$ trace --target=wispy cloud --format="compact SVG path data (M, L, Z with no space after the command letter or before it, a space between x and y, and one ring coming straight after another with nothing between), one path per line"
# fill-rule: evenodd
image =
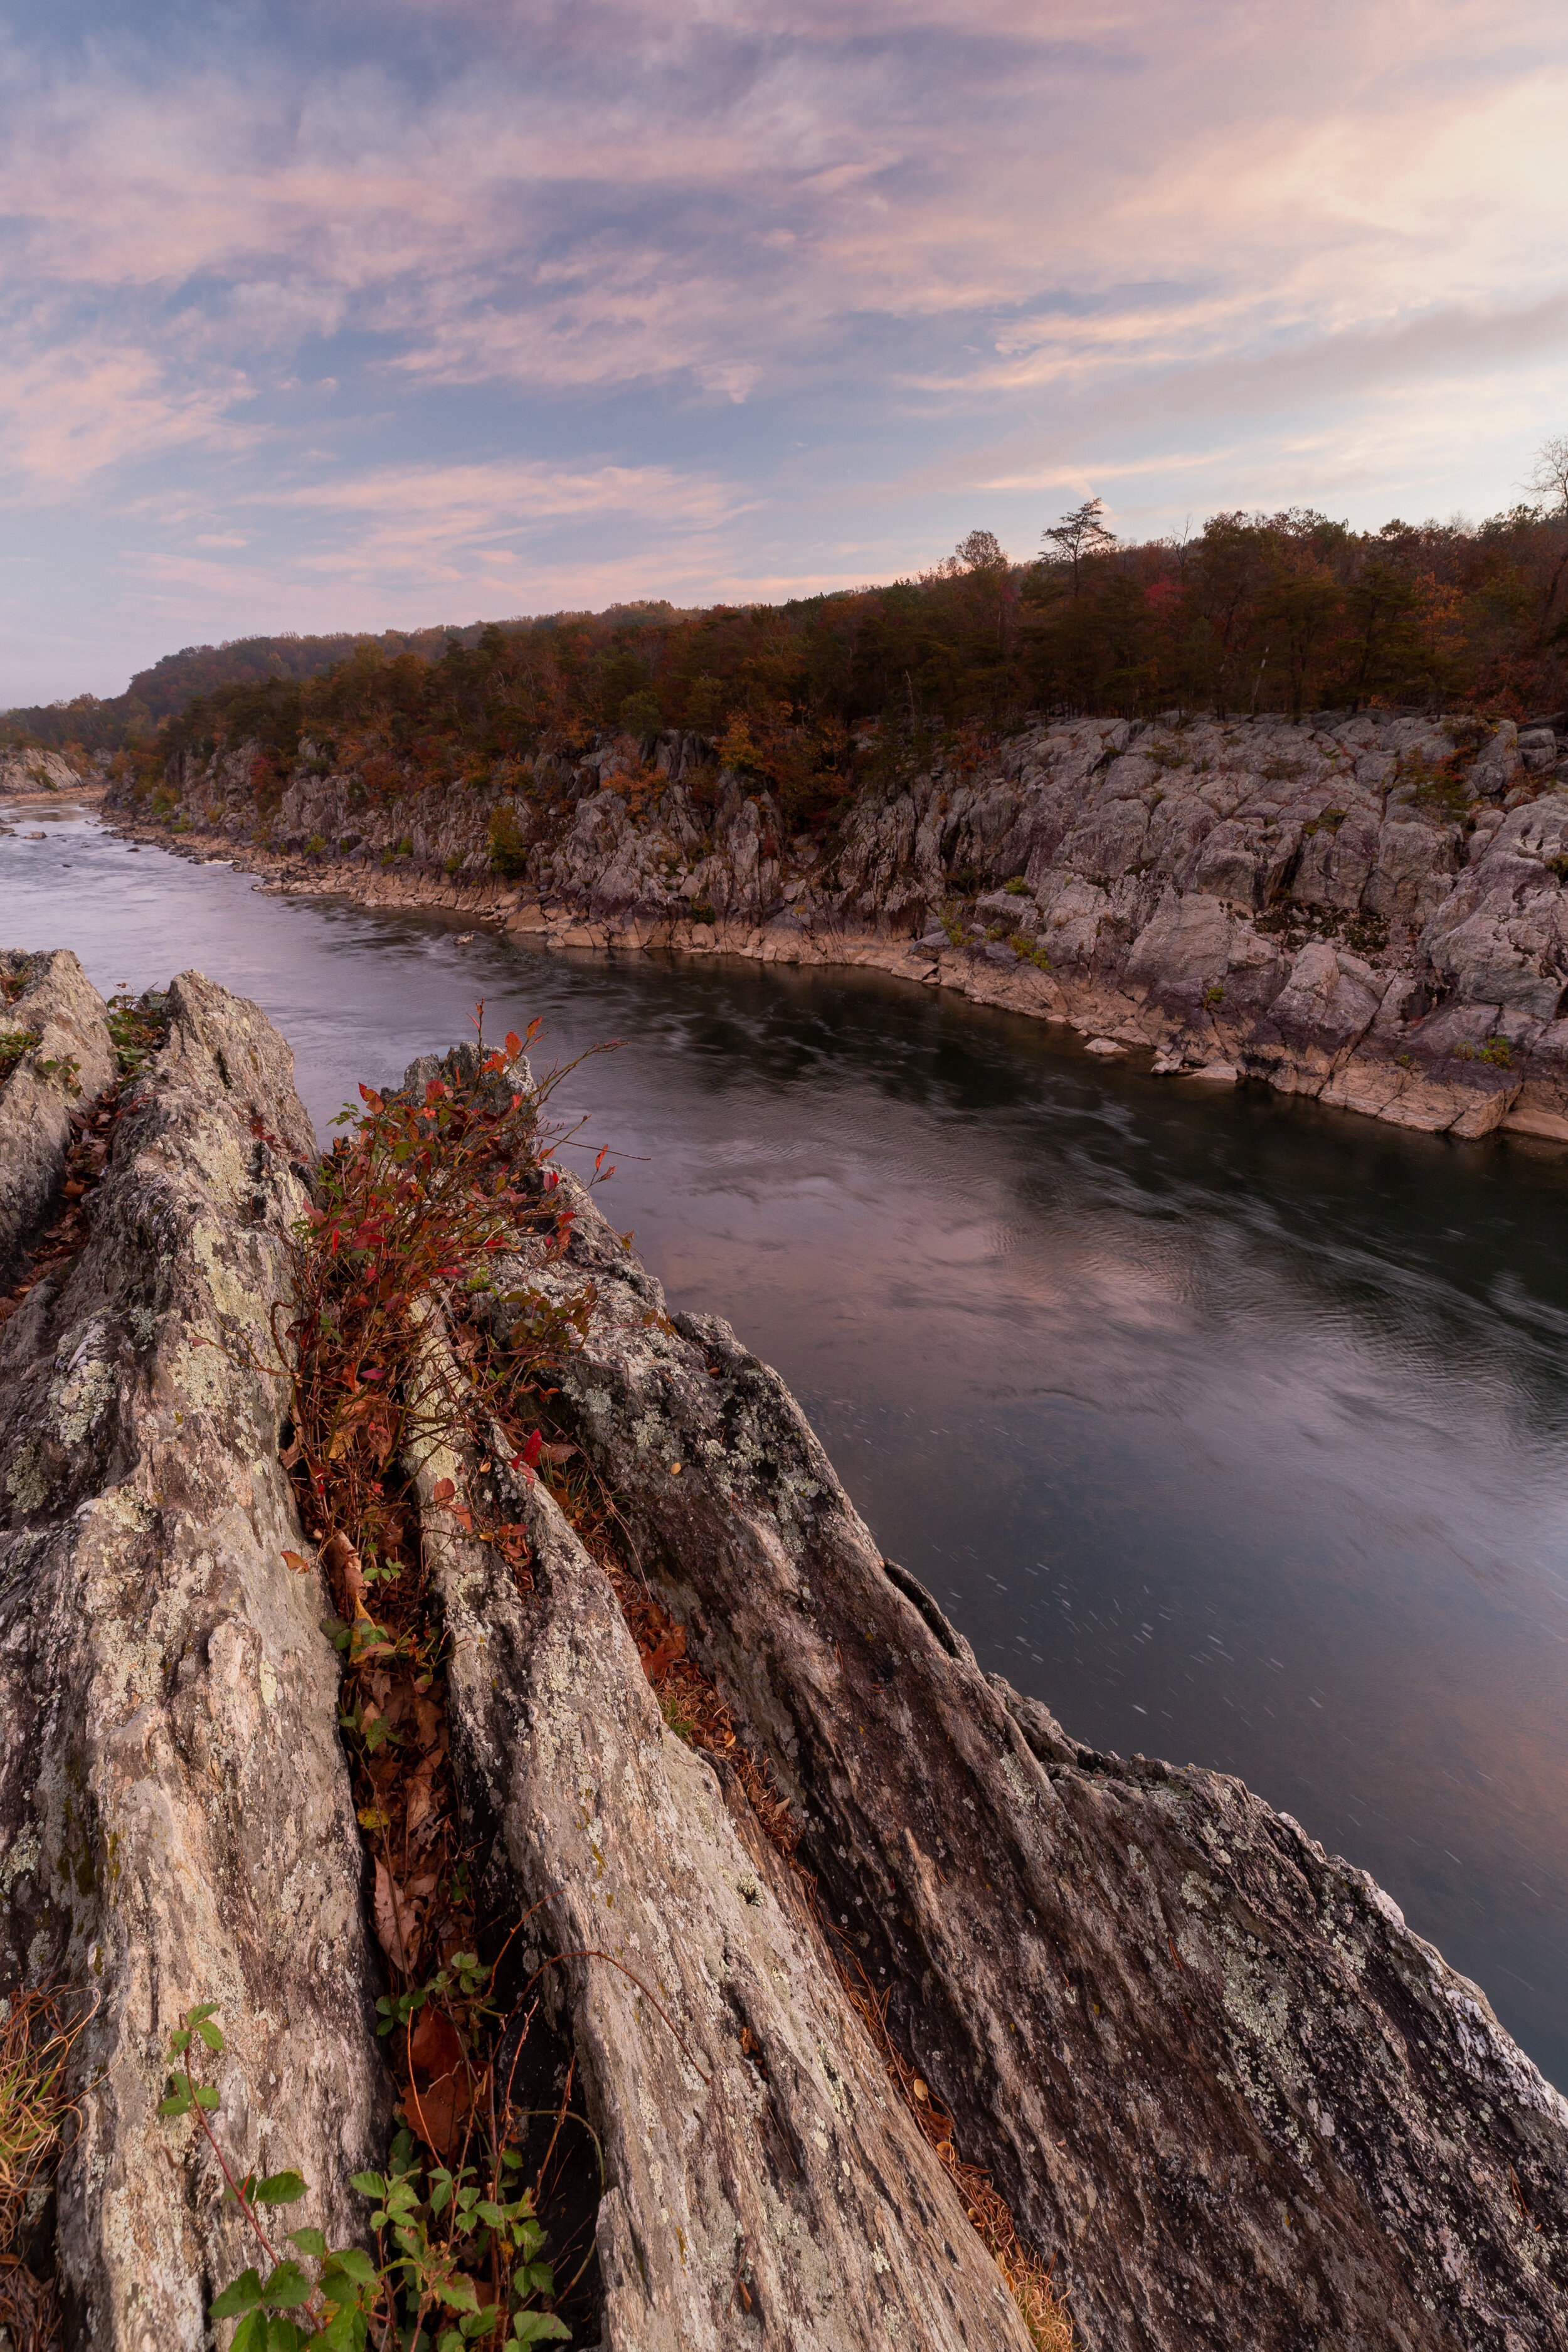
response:
M668 1L452 0L437 13L382 0L322 0L316 9L131 16L87 8L0 45L0 474L19 509L73 519L59 542L162 516L146 563L148 628L164 627L177 574L198 629L204 595L267 598L261 583L400 597L518 567L581 580L623 565L711 564L711 583L864 576L845 541L895 567L942 551L978 499L1009 541L1055 481L1138 479L1156 517L1223 478L1226 449L1270 502L1298 497L1386 447L1384 404L1452 412L1447 450L1422 446L1438 505L1484 505L1521 472L1529 441L1563 425L1542 370L1568 343L1568 180L1560 163L1568 29L1545 0L1326 0L1317 11L1257 10L1245 0L1071 0L1044 16L1036 0L803 0ZM321 490L306 451L332 450Z

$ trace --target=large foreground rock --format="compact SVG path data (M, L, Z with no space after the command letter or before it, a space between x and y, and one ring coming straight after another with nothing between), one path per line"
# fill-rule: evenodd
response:
M639 1559L810 1824L804 1853L875 1983L890 1990L892 2026L1039 2247L1057 2254L1081 2339L1096 2352L1187 2352L1196 2347L1466 2347L1493 2352L1568 2345L1568 2106L1498 2024L1483 1995L1412 1932L1385 1894L1230 1778L1091 1753L975 1660L918 1584L881 1558L788 1391L712 1318L667 1317L658 1286L584 1202L563 1281L594 1276L600 1301L585 1350L565 1372L569 1425L618 1499Z
M322 1594L280 1558L302 1541L277 1444L283 1387L253 1368L281 1281L281 1237L305 1199L297 1168L315 1156L285 1045L255 1007L188 973L171 989L169 1042L124 1101L87 1247L61 1277L46 1274L0 1338L0 1989L61 1977L89 1990L98 2007L79 2046L79 2117L58 2184L58 2252L71 2346L93 2352L193 2352L210 2341L205 2303L251 2258L189 2121L159 2121L170 2032L189 2003L218 2001L232 2049L221 2070L220 2134L247 2166L297 2163L316 2192L304 2213L342 2240L363 2225L346 2175L383 2148L387 2103L372 2022L377 1982L363 1911L361 1845L335 1726L337 1661L319 1628Z
M947 2177L893 2088L837 1980L815 1921L736 1787L666 1727L610 1586L547 1495L522 1487L498 1473L530 1527L536 1590L521 1598L504 1559L452 1533L439 1542L441 1593L454 1644L448 1701L456 1761L487 1867L487 1896L500 1916L529 1916L530 1961L552 1951L574 1956L550 1989L566 2016L607 2168L598 2221L605 2352L716 2352L736 2344L782 2352L897 2345L1027 2352L1029 2335ZM458 1465L437 1449L423 1464L424 1494Z
M889 2030L1058 2275L1088 2352L1397 2346L1404 2352L1561 2352L1568 2343L1568 2106L1375 1885L1221 1775L1089 1752L976 1662L926 1593L879 1554L791 1396L714 1318L668 1316L658 1287L584 1200L564 1264L519 1253L528 1279L599 1290L584 1348L565 1370L557 1406L615 1501L635 1557L795 1804L815 1906L731 1780L667 1730L610 1588L545 1492L513 1483L505 1500L530 1526L533 1590L444 1510L440 1448L418 1463L428 1556L453 1636L447 1701L455 1765L489 1902L525 1917L526 1965L576 2061L606 2163L598 2223L604 2352L1023 2347L1022 2325L942 2167L891 2085L828 1963L823 1918L888 2002ZM233 2049L221 2072L224 2133L247 2163L297 2162L316 2190L307 2216L340 2236L363 2225L346 2175L379 2156L387 2127L362 1855L335 1727L336 1660L318 1625L321 1591L280 1559L301 1541L278 1453L279 1386L258 1366L312 1144L282 1043L254 1008L190 974L171 990L169 1045L126 1097L86 1249L37 1286L0 1338L0 1963L7 1984L65 1971L99 1997L81 2050L80 2124L58 2180L58 2250L74 2352L196 2352L212 2289L248 2260L190 2131L156 2120L169 2029L193 1999L220 2001ZM509 1481L500 1447L474 1475Z

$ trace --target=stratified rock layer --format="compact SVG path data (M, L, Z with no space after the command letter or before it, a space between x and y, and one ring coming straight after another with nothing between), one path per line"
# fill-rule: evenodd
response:
M356 771L325 773L307 743L277 811L258 825L251 745L171 763L174 822L196 855L217 836L226 853L279 873L279 887L485 910L552 945L632 950L658 944L788 962L878 964L1032 1016L1069 1023L1109 1051L1152 1049L1157 1072L1253 1078L1410 1127L1473 1138L1498 1129L1568 1141L1568 734L1475 719L1368 711L1310 719L1087 720L1033 726L987 752L958 751L858 793L827 837L789 836L781 806L755 779L719 769L713 747L689 734L660 737L654 774L624 737L583 756L541 755L520 793L463 782L380 797ZM512 887L491 871L496 825Z
M1096 2352L1253 2346L1544 2347L1568 2344L1568 2106L1500 2027L1483 1996L1409 1929L1387 1895L1228 1777L1089 1752L998 1677L986 1677L927 1593L879 1555L792 1397L717 1319L666 1316L659 1288L585 1202L562 1281L593 1275L600 1299L584 1352L566 1369L569 1423L618 1500L640 1560L810 1823L804 1853L874 1982L889 1990L891 2024L1038 2246L1057 2254L1082 2340Z
M1027 2352L1028 2334L941 2165L897 2095L837 1980L814 1921L738 1790L666 1727L610 1586L547 1495L510 1480L498 1473L530 1528L536 1589L522 1597L503 1558L453 1533L435 1538L453 1657L447 1692L456 1764L486 1864L488 1898L500 1916L528 1916L529 1963L550 1952L574 1956L546 1980L557 2002L567 1996L578 2063L607 2165L597 2229L605 2352L837 2351L892 2343ZM437 1450L421 1466L424 1495L458 1465Z
M58 2261L71 2345L99 2352L168 2352L211 2343L204 2305L254 2255L217 2202L221 2188L191 2121L159 2121L171 2032L186 2005L216 2001L229 2039L215 2127L246 2166L299 2165L315 2193L293 2216L357 2237L363 2210L346 2177L384 2147L387 2105L372 2017L378 1984L363 1916L362 1851L335 1725L337 1662L318 1624L324 1603L316 1577L292 1574L280 1555L302 1542L277 1444L284 1387L255 1368L270 1358L269 1307L280 1295L282 1235L305 1202L299 1169L315 1158L286 1045L255 1007L188 973L170 990L168 1044L125 1098L87 1246L72 1265L40 1279L0 1337L0 1985L69 1979L98 2001L79 2049L79 2116L58 2184Z

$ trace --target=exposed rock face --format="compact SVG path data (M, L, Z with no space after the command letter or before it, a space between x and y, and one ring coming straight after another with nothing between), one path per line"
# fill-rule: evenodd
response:
M1033 728L972 770L944 762L853 801L835 838L791 841L772 795L712 765L710 748L691 736L661 738L653 777L624 738L581 760L541 759L523 795L458 785L377 802L359 775L320 774L306 758L258 834L248 745L202 765L187 754L173 780L183 797L174 821L257 863L283 862L284 886L487 907L555 944L725 948L775 961L870 961L1156 1054L1157 1069L1238 1073L1411 1126L1476 1136L1500 1126L1568 1141L1568 1034L1559 1018L1568 989L1568 739L1537 728L1373 712L1309 720L1081 721ZM521 883L509 891L491 870L489 824L500 815Z
M172 2126L155 2116L179 2011L201 1999L221 2003L232 2049L221 2070L221 2130L247 2165L296 2162L316 2190L308 2214L341 2240L363 2225L346 2175L383 2149L387 2106L372 2019L377 1981L363 1917L362 1851L335 1725L337 1662L318 1624L324 1603L315 1577L292 1575L279 1555L302 1540L277 1449L281 1389L246 1362L246 1349L269 1350L268 1312L281 1283L280 1239L305 1197L294 1165L315 1156L285 1045L257 1009L190 973L171 989L168 1045L124 1100L88 1245L61 1278L46 1275L0 1335L0 1985L65 1976L100 1995L80 2050L80 2121L58 2184L58 2256L71 2346L111 2352L166 2352L209 2344L205 2302L250 2259L189 2120Z
M570 1423L620 1499L645 1570L700 1639L704 1657L810 1823L805 1853L875 1982L890 1988L893 2027L1041 2248L1058 2252L1081 2339L1091 2347L1237 2346L1556 2347L1568 2344L1568 2106L1499 2027L1483 1996L1407 1929L1388 1896L1229 1778L1091 1753L975 1660L921 1587L880 1558L792 1398L716 1319L665 1317L658 1287L586 1205L571 1248L571 1279L592 1270L601 1298L585 1352L567 1369Z
M0 954L0 971L8 984L5 1002L0 1003L0 1050L8 1032L36 1035L37 1040L0 1081L0 1273L4 1272L23 1236L39 1223L61 1183L72 1113L95 1102L114 1076L115 1059L102 1001L88 982L77 957L67 950L37 955Z
M742 1795L666 1727L610 1587L547 1495L521 1489L500 1474L530 1527L537 1590L523 1598L500 1555L452 1534L441 1541L441 1591L455 1648L447 1706L474 1828L489 1833L489 1894L501 1914L530 1914L531 1953L576 1954L551 1988L570 2001L571 2032L607 2164L598 2223L605 2347L635 2352L712 2352L740 2343L777 2351L902 2343L1027 2352L1029 2337L994 2263L969 2226L951 2183L896 2095L837 1982L815 1926ZM423 1465L424 1492L456 1464L437 1451Z
M1568 2107L1383 1894L1229 1779L1089 1751L975 1660L919 1584L879 1556L791 1396L714 1318L668 1316L658 1286L584 1200L563 1263L522 1251L529 1281L598 1288L585 1346L563 1373L559 1405L620 1509L640 1562L796 1807L820 1906L889 2003L889 2025L1071 2296L1088 2352L1327 2346L1534 2352L1568 2345ZM101 1993L82 2052L81 2126L58 2182L58 2252L75 2347L196 2352L211 2289L248 2259L189 2139L155 2118L170 2025L194 1998L220 2000L235 2053L222 2072L224 2132L247 2163L296 2162L317 2190L308 2216L342 2239L363 2223L345 2176L378 2155L387 2124L362 1859L335 1725L336 1660L317 1623L323 1595L279 1558L300 1539L278 1450L279 1388L257 1368L311 1146L283 1044L254 1008L191 974L171 989L169 1044L127 1094L83 1254L39 1283L0 1337L0 1960L5 1983L65 1969ZM438 1446L418 1465L426 1536L453 1639L447 1702L455 1762L490 1895L525 1922L605 2147L603 2352L685 2352L685 2347L1024 2347L1021 2320L838 1988L816 1920L734 1786L666 1729L610 1589L546 1493L492 1468L532 1537L534 1590L444 1512ZM1297 992L1332 1006L1348 978L1332 956Z
M0 795L36 796L41 793L63 791L74 794L81 792L83 780L70 762L59 753L44 750L0 751Z

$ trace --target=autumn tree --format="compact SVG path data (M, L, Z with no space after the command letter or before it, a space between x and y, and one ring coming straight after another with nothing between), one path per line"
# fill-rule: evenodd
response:
M1069 568L1072 594L1076 598L1079 593L1081 566L1086 559L1108 551L1117 544L1117 534L1103 523L1104 502L1096 496L1042 531L1042 547L1051 551L1041 559L1048 563L1065 564Z

